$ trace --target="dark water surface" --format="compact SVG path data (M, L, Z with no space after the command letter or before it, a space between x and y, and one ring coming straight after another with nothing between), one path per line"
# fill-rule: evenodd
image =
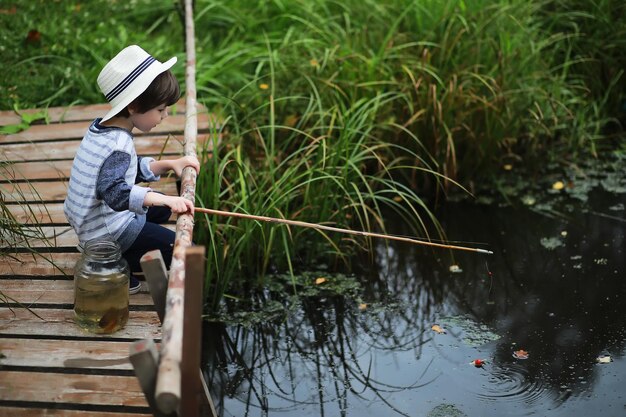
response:
M492 256L461 252L435 251L401 243L378 241L374 263L355 279L362 283L358 296L319 295L301 298L300 305L276 323L265 322L250 326L213 326L205 332L207 373L218 408L227 416L421 416L425 417L578 416L620 417L626 415L626 215L624 194L596 196L580 210L567 211L563 216L552 217L524 208L515 209L465 204L449 204L439 216L450 240L487 243ZM515 359L514 351L526 350L528 359ZM481 369L470 364L475 358L487 361ZM435 323L447 332L441 334L431 329ZM458 265L460 272L450 272L451 265ZM611 362L598 363L600 356ZM400 225L393 233L403 233Z

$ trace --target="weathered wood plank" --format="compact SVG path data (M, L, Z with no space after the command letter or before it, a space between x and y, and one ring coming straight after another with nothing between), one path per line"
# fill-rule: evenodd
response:
M25 248L40 248L42 249L55 247L56 248L66 248L70 249L75 248L78 244L78 239L73 229L69 226L24 226L21 231L24 236L20 236L18 240L7 242L10 248L22 247ZM164 226L175 231L175 225L165 224Z
M0 335L44 336L48 338L61 337L78 337L124 339L136 339L151 338L160 341L160 321L155 311L130 311L128 322L123 330L107 335L100 335L88 333L77 326L74 322L74 313L72 309L48 309L34 308L30 310L23 308L12 308L0 307ZM35 313L42 318L37 317Z
M37 204L38 203L24 204L12 204L5 206L18 223L25 225L36 225L53 223L58 224L67 224L67 220L63 211L63 203L59 203Z
M52 179L65 180L69 178L72 160L60 160L62 161L24 162L13 163L3 166L0 170L0 176L14 180L27 180L31 181Z
M30 181L51 180L68 180L72 164L72 160L62 160L58 161L35 161L17 162L2 166L0 169L0 178L9 178L14 181L21 181L26 180Z
M6 203L35 202L40 203L41 201L50 202L54 201L63 202L67 194L67 181L62 181L32 181L20 183L0 183L0 190ZM171 177L163 177L160 181L148 184L153 190L162 192L169 195L176 195L176 189L175 178Z
M48 142L20 143L4 145L0 148L5 160L10 161L54 160L69 159L73 159L80 143L80 139L58 142ZM139 136L134 139L135 148L138 154L156 157L160 155L178 155L182 154L183 146L181 141L183 137L171 135L159 135L157 136ZM201 140L206 141L209 135L201 135Z
M35 307L42 304L61 304L59 305L73 304L74 300L74 282L70 280L12 279L0 280L0 291L6 296L24 305ZM131 301L132 305L141 306L152 306L153 304L147 285L143 285L141 291L131 297Z
M5 206L18 223L25 225L37 225L54 223L57 224L67 224L67 220L65 217L63 210L63 205L60 201L59 203L38 204L34 203L26 204L12 204ZM170 219L173 222L177 219L174 213Z
M128 413L122 412L118 413L112 412L87 411L81 410L69 410L46 408L34 408L12 407L4 407L0 405L0 417L72 417L151 417L151 414L137 413Z
M76 121L91 121L98 117L102 117L110 109L110 105L106 103L97 104L56 107L50 107L46 109L24 109L19 112L30 115L38 113L45 112L50 123L54 123ZM0 126L16 124L21 123L21 116L13 111L0 111ZM184 99L180 99L178 103L170 107L170 114L184 114L186 110L186 103ZM204 111L202 106L198 105L199 111Z
M104 369L133 370L132 366L129 360L129 352L132 342L128 341L58 340L39 340L16 338L2 338L0 342L0 351L4 356L0 361L0 366L18 366L38 368Z
M54 124L32 125L28 129L18 133L6 135L0 135L0 144L17 143L23 143L45 141L67 139L81 139L90 125L92 121L77 121L68 123ZM183 131L186 118L184 114L177 114L168 117L150 131L149 135L168 133L180 133ZM202 120L204 126L209 126L209 116L205 113L199 115L199 120ZM140 132L135 132L137 137L145 135Z
M0 267L0 276L6 276L25 275L38 277L49 276L60 276L65 275L72 276L75 265L80 256L79 252L67 253L50 253L40 252L36 254L26 253L13 253L8 256L3 257ZM2 281L0 281L0 288L2 288Z
M147 403L139 386L137 379L133 376L119 376L72 374L33 372L0 371L0 400L8 401L68 403L136 407L147 407Z

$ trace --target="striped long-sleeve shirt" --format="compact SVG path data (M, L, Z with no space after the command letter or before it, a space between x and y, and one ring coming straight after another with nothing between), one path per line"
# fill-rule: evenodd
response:
M82 242L107 235L119 241L123 253L134 242L146 221L145 214L147 210L143 205L145 194L152 189L136 185L140 182L147 182L160 180L150 169L149 164L155 159L138 157L135 151L132 134L124 129L99 125L100 119L96 119L89 128L80 145L72 165L67 197L64 203L64 214Z

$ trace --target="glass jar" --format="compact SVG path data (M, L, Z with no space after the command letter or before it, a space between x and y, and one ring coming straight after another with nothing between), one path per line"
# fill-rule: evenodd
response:
M129 268L126 260L121 257L121 250L117 241L109 239L95 239L79 245L82 255L75 267L74 274L74 304L75 322L82 328L92 333L105 334L116 332L125 326L128 320L129 310Z

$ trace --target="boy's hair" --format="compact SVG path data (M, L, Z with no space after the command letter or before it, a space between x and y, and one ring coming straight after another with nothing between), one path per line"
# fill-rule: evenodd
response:
M180 97L180 87L176 78L170 70L166 70L157 76L144 92L140 95L116 115L116 117L123 117L127 118L131 116L127 108L132 107L137 113L144 113L163 104L170 106L177 102Z

